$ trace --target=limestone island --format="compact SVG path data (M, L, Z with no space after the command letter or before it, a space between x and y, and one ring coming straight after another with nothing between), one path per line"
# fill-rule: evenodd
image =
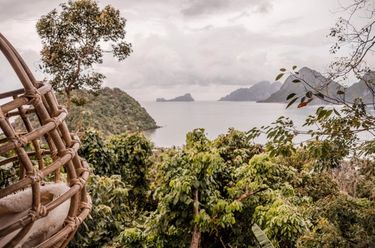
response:
M157 102L193 102L194 100L190 93L187 93L187 94L170 99L161 98L157 98L156 101Z

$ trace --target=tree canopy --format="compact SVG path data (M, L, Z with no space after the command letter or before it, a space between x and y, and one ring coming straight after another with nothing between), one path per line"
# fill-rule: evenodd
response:
M233 129L211 141L207 138L203 129L197 129L187 134L186 143L183 147L159 150L152 150L152 145L141 134L127 134L105 138L98 132L88 131L82 140L84 144L81 150L81 155L85 156L91 164L96 175L92 177L89 188L92 193L94 203L92 216L80 230L75 240L70 245L74 247L96 247L100 246L121 247L281 247L297 247L301 248L314 247L372 247L375 243L374 237L375 211L374 193L371 184L375 174L372 168L371 160L356 159L357 172L347 168L346 163L340 159L340 168L327 167L324 171L320 170L319 156L304 147L297 148L286 155L279 153L270 154L273 148L266 146L262 149L255 143L251 132L241 132ZM345 175L349 175L356 184L348 182Z
M121 61L128 57L132 51L130 43L126 42L125 38L126 34L125 28L126 22L125 18L121 17L120 12L112 6L108 5L101 9L95 0L71 0L60 5L60 10L55 9L40 18L36 25L38 33L42 40L43 48L41 52L42 60L41 69L50 76L51 84L55 90L62 92L66 95L68 109L70 109L71 99L71 92L76 89L98 90L105 76L93 69L93 65L103 63L103 53L110 53L116 58Z

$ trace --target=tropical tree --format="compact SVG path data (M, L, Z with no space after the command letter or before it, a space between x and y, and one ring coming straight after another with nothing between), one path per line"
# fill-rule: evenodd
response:
M328 76L321 85L317 86L299 76L296 65L291 68L290 72L295 78L292 83L300 83L304 85L307 90L305 95L297 95L291 92L287 99L289 102L288 107L292 104L301 100L297 107L305 107L315 98L319 98L329 103L336 104L341 104L349 107L355 103L355 98L350 101L345 97L346 89L342 88L338 89L336 96L329 95L323 90L335 81L343 83L348 80L359 80L364 83L369 93L373 96L371 102L365 102L366 105L375 105L375 73L373 68L375 40L375 6L373 0L352 0L351 4L342 7L342 15L331 29L329 35L335 41L331 48L330 52L336 56L335 60L330 64ZM281 68L276 80L281 79L287 72L286 68Z
M369 108L375 106L375 72L372 68L374 59L375 35L375 6L372 0L353 0L351 4L342 7L342 16L338 20L335 26L331 28L329 36L336 40L330 51L337 56L330 66L328 76L318 85L300 76L296 65L289 70L281 68L276 80L282 79L288 73L294 78L292 82L296 84L302 84L306 90L301 96L291 91L286 99L288 103L287 108L295 104L300 108L307 107L316 97L330 104L341 105L341 107L332 106L324 107L319 107L313 115L308 116L304 125L304 130L295 127L292 120L280 117L272 126L265 127L261 130L257 129L251 130L254 135L265 133L270 140L267 145L273 155L291 155L296 149L296 136L301 134L305 137L304 142L298 143L308 149L310 155L316 158L315 162L316 168L320 170L339 166L343 159L360 155L369 156L374 155L375 119ZM344 82L349 80L359 80L361 89L356 92L367 96L362 99L360 94L353 98L347 96ZM327 93L328 86L336 82L341 83L334 95ZM359 137L366 137L365 141Z
M149 200L148 193L150 184L146 174L150 165L150 158L152 150L152 143L140 133L126 133L106 138L99 132L89 128L83 135L82 140L82 145L79 151L80 155L87 159L93 172L88 182L88 188L92 199L93 207L89 217L80 228L76 236L74 241L70 243L70 247L101 247L114 243L118 235L126 228L133 227L138 219L143 220L144 210L152 208Z
M257 146L252 143L251 139L246 138L246 133L234 130L212 141L205 136L203 129L197 129L187 134L187 143L182 149L173 149L162 152L150 171L152 178L151 188L156 204L155 209L146 214L145 222L141 225L125 228L116 239L118 247L246 247L259 245L263 247L292 247L300 235L304 233L307 228L307 222L300 206L311 202L307 199L301 199L295 196L296 192L290 182L297 179L297 174L294 168L280 164L273 158L264 153L256 155ZM237 142L239 149L232 150ZM270 237L271 241L267 239L266 235Z
M42 40L43 47L41 52L42 60L41 69L51 76L51 83L54 89L65 94L67 101L67 107L70 109L72 91L79 89L96 90L100 88L104 75L94 70L92 66L103 63L103 53L110 53L120 61L128 57L132 51L131 44L125 41L125 28L126 20L120 16L120 11L109 5L101 9L95 0L71 0L66 3L60 4L61 10L53 10L39 19L36 26L39 35Z
M104 139L99 133L92 130L87 131L82 139L83 145L80 154L86 157L98 175L93 175L88 183L93 202L91 217L86 220L71 245L73 247L246 247L328 247L358 247L351 245L357 242L360 247L372 247L374 243L374 180L373 161L360 159L346 163L349 167L343 172L344 162L340 160L341 153L331 146L333 141L314 149L314 145L297 146L292 149L279 145L271 146L272 140L282 143L282 138L276 134L272 135L271 140L264 147L254 144L253 134L230 129L228 133L224 134L213 140L209 140L201 128L187 134L187 144L181 148L153 149L151 145L142 135L131 133L114 136ZM287 120L278 121L275 128L270 125L269 132L276 130L282 134L283 125L290 125ZM330 154L322 152L327 146L335 158L330 160ZM321 164L327 165L319 170Z

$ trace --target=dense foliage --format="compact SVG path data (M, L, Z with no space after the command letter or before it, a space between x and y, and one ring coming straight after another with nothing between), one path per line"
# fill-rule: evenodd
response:
M91 196L93 200L93 209L89 218L81 228L77 236L75 241L71 243L71 247L100 247L112 243L115 239L125 228L133 225L137 218L141 218L144 211L150 208L148 191L150 184L146 174L151 164L150 158L152 154L152 144L142 135L135 133L126 133L119 135L113 136L105 141L100 133L92 129L86 131L85 135L82 140L83 144L80 150L80 155L85 157L92 166L92 171L95 175L91 177L88 183Z
M152 145L142 134L130 133L104 138L97 132L93 130L88 131L83 138L81 153L92 164L94 175L89 183L94 205L92 216L80 230L76 238L70 245L77 247L96 247L100 246L121 247L239 247L265 247L266 242L259 242L259 237L268 237L274 247L371 247L375 245L375 202L373 196L373 184L374 172L371 161L363 158L349 158L339 157L335 160L327 160L330 154L317 153L308 146L293 147L286 152L286 147L254 144L255 131L243 132L231 129L226 133L211 141L206 137L203 129L197 129L187 134L186 143L182 148L158 149L152 151ZM351 179L358 182L353 190L351 182L341 175L343 170L350 171ZM277 123L265 129L272 130L279 128L288 136L283 127ZM349 163L355 163L357 167L354 172L347 168ZM274 136L270 135L270 143L274 141ZM261 236L262 229L267 236ZM330 161L335 164L328 167ZM327 166L322 167L322 160Z
M73 103L66 119L67 125L71 131L80 133L89 128L94 128L106 135L119 134L128 131L134 131L138 130L142 131L158 127L155 121L139 103L125 92L117 88L110 88L106 87L99 90L96 94L92 94L86 91L74 91L72 94L72 99ZM14 122L14 126L18 132L23 132L26 130L21 118L17 118ZM36 115L31 115L30 119L34 128L39 127L39 122L37 119ZM59 102L64 102L66 98L61 94L57 94Z
M59 14L55 9L40 20L37 26L44 45L42 55L44 70L51 75L54 88L64 92L69 104L72 100L77 107L72 111L71 124L75 127L92 127L103 130L104 134L118 134L104 138L100 132L88 129L83 136L80 154L90 162L93 172L88 186L94 203L90 218L86 220L70 246L75 247L239 247L296 247L303 248L322 247L326 248L345 247L375 247L375 191L374 140L375 118L361 98L348 102L345 98L345 89L338 89L336 99L324 94L322 88L310 87L311 82L299 78L295 65L290 72L295 78L292 83L303 84L308 90L301 95L291 92L287 98L290 107L296 102L299 108L307 106L315 97L331 103L342 104L341 108L319 107L315 114L308 116L303 130L297 128L291 119L281 117L269 126L251 129L248 133L232 130L212 140L207 138L203 129L196 129L186 135L186 143L182 148L154 149L150 141L138 133L121 133L126 130L145 129L137 123L129 113L132 108L118 108L119 91L104 89L95 99L107 99L103 101L95 101L83 92L72 98L72 91L76 89L97 90L104 76L91 70L93 64L102 62L102 42L113 41L113 55L121 60L131 53L130 45L125 42L125 19L121 18L118 11L109 6L101 10L94 0L77 0L61 5L62 10ZM373 100L375 83L367 61L375 45L373 3L369 0L356 0L344 10L348 12L331 30L330 36L338 40L332 49L335 54L349 42L351 54L337 59L331 66L333 73L327 80L326 84L353 76L364 82ZM255 143L256 138L265 134L267 141L264 147ZM285 68L281 68L276 81L288 73ZM353 17L358 15L364 18L362 22L352 23ZM296 135L304 135L305 141L296 141ZM8 166L1 174L12 175ZM371 135L366 140L359 137L364 133ZM1 179L0 186L10 182ZM85 110L87 106L92 106L92 112ZM133 124L135 128L122 128ZM115 94L112 99L105 94ZM93 114L101 118L92 119Z
M73 103L70 110L67 118L67 122L70 129L76 131L81 131L90 128L94 128L102 132L106 135L115 134L119 134L128 131L143 130L152 129L157 127L156 123L152 117L147 112L136 100L120 89L116 88L111 89L111 88L106 87L101 89L94 95L86 91L72 91L72 99ZM64 102L64 97L60 94L60 102Z

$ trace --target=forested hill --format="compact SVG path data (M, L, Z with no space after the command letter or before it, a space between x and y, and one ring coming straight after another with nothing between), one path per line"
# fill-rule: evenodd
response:
M156 122L136 100L120 89L116 88L110 89L112 88L105 87L94 95L84 91L74 92L72 107L67 118L68 125L71 130L78 131L88 127L92 127L103 132L105 134L118 134L128 130L144 130L157 128ZM59 100L62 105L65 101L61 95Z

